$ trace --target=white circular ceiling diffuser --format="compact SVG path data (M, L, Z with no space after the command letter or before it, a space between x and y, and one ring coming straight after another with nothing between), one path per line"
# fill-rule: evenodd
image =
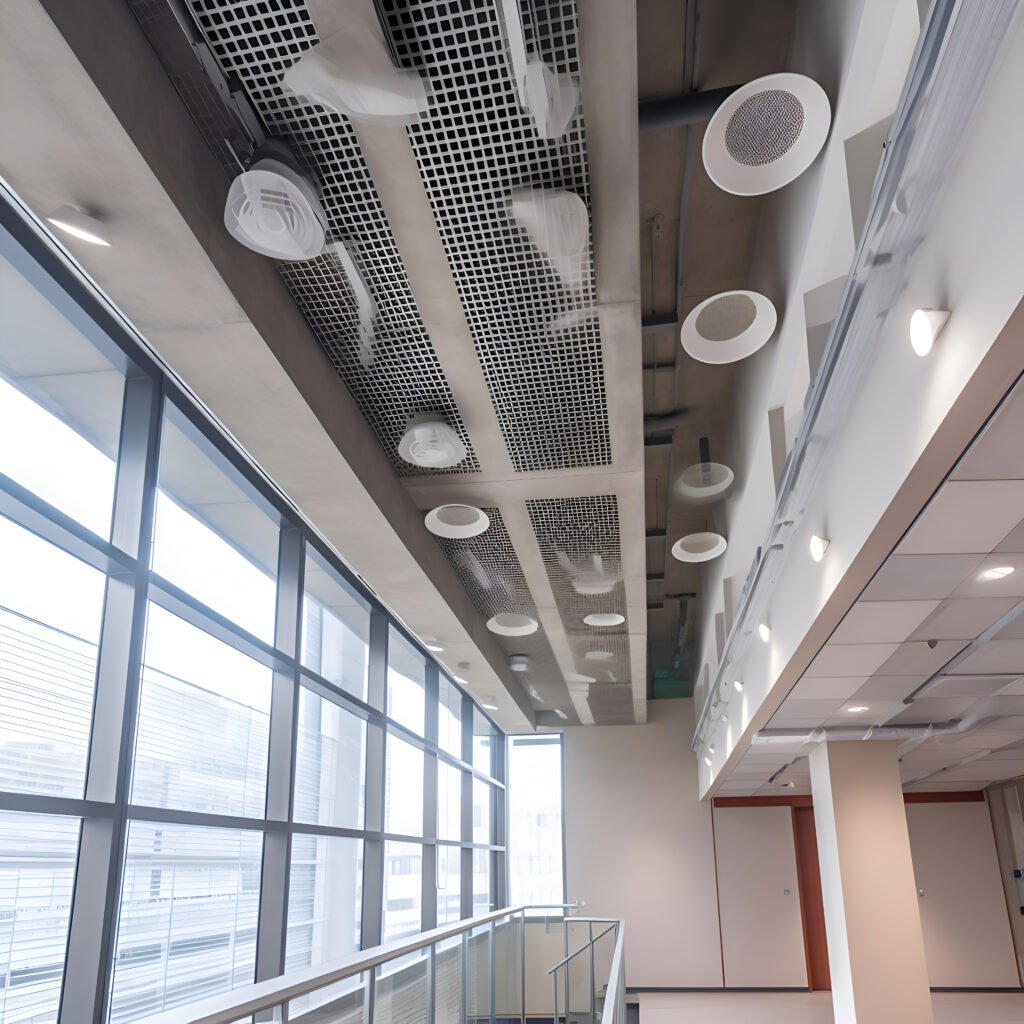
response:
M467 452L464 444L450 424L432 413L412 418L399 444L399 454L406 462L426 469L445 469L454 467L465 459Z
M435 508L428 512L425 518L425 525L430 532L437 536L450 539L465 539L477 536L489 528L490 520L487 514L481 509L466 504L447 504Z
M739 290L720 293L701 302L686 317L681 328L680 337L683 348L693 359L710 364L725 364L738 361L751 355L763 346L773 335L777 322L777 314L773 303L765 296L756 292Z
M620 625L625 621L625 617L619 613L606 612L608 613L592 613L585 616L583 620L586 625L593 627L611 627Z
M584 659L593 662L609 662L615 659L615 652L594 649L584 652Z
M488 620L486 625L489 630L497 635L513 637L527 636L537 631L538 627L538 622L530 616L518 613L499 613Z
M824 91L813 79L797 74L781 73L762 77L735 90L717 110L708 125L703 139L703 162L710 179L724 191L743 196L761 195L784 187L805 171L818 155L828 135L831 118L830 103Z
M712 501L727 493L734 480L734 473L727 465L711 462L704 462L689 466L681 474L676 487L679 496L690 503L699 504Z
M728 546L724 537L716 533L710 532L699 532L684 536L675 542L671 550L673 557L682 562L697 563L709 561L723 554Z

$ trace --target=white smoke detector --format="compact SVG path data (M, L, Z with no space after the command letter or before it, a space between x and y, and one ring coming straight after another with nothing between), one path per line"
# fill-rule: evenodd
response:
M518 673L522 673L528 671L530 659L528 655L522 654L509 655L508 662L510 670Z
M434 414L424 414L411 419L399 444L398 451L403 460L413 465L429 469L445 469L454 467L465 459L467 452L464 444L450 424Z
M684 536L675 542L670 552L677 560L689 563L699 563L709 561L723 554L727 547L726 539L717 533L709 532L699 532Z
M237 241L260 254L279 260L302 261L319 255L324 247L327 220L319 198L319 190L299 169L286 146L275 140L269 140L257 152L249 168L237 176L230 186L224 210L224 226Z
M513 637L527 636L537 631L539 622L528 615L517 613L500 613L487 620L486 625L489 630L497 635Z
M830 104L825 92L814 80L800 74L783 73L765 76L743 86L730 95L714 114L705 132L702 149L704 166L711 180L726 192L745 196L761 195L785 186L805 171L818 155L828 136L831 118Z
M734 480L734 474L729 466L713 462L692 464L682 472L676 486L676 490L680 497L692 504L702 504L718 499L727 492Z
M683 348L693 358L708 364L727 364L746 358L762 347L773 335L777 322L777 314L774 306L768 298L757 292L737 290L720 293L701 302L686 317L681 327L680 336Z
M487 514L481 509L466 504L448 504L437 507L428 512L425 518L425 525L430 532L437 536L452 539L467 539L481 534L489 528L490 520Z

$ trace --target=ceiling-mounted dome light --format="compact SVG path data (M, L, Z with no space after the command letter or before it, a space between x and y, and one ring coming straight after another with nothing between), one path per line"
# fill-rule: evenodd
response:
M89 243L105 247L109 247L111 243L106 227L102 221L79 210L69 205L63 205L48 216L47 221L73 237Z
M809 548L812 559L816 562L821 562L830 543L828 539L819 535L812 535L809 541Z
M700 462L687 467L680 475L675 488L680 497L691 504L704 504L718 499L728 491L734 480L734 473L727 465L713 462Z
M709 532L699 532L684 536L674 543L671 550L673 557L680 561L690 563L699 563L709 561L723 554L727 547L726 539L717 533Z
M411 419L399 445L399 455L408 463L428 469L448 469L460 464L466 457L466 447L450 424L435 414L422 414Z
M489 516L481 509L465 504L447 504L434 508L425 515L425 526L434 535L450 539L467 539L483 533L489 528L490 522Z
M765 296L756 292L739 290L720 293L701 302L686 316L679 335L684 350L696 360L711 364L725 364L735 362L753 354L771 339L777 324L777 314L773 303Z
M739 88L726 99L714 114L705 132L702 149L704 166L711 180L726 192L745 196L761 195L783 187L803 173L814 161L827 139L831 118L830 103L824 91L814 80L800 74L782 73L762 77Z
M514 654L509 656L508 663L510 670L517 673L522 673L527 671L529 667L530 659L528 655L524 654Z
M528 615L517 613L500 613L487 620L486 626L492 632L499 635L513 637L519 637L532 634L538 630L538 621Z
M306 52L284 74L282 84L285 89L356 121L410 123L426 110L428 100L425 85L419 74L412 70L398 68L393 64L371 4L349 4L346 9L344 29L331 34Z
M335 242L328 246L328 250L333 254L340 264L355 298L359 322L360 348L360 363L367 368L374 363L374 348L376 339L375 326L377 307L372 295L347 246L340 242Z
M537 189L518 189L510 194L510 215L533 244L546 258L567 289L578 292L589 277L589 251L590 241L589 214L584 200L578 194L562 189Z
M949 311L933 309L917 309L911 316L909 328L911 345L915 353L921 357L927 356L931 351L935 341L951 315Z
M248 169L237 176L230 186L224 210L224 226L237 241L256 252L275 259L295 261L309 260L322 252L325 240L326 216L320 202L318 187L302 173L287 147L277 140L268 140L256 153Z
M583 620L586 625L593 627L611 627L619 625L625 622L625 617L619 613L592 613L585 616Z

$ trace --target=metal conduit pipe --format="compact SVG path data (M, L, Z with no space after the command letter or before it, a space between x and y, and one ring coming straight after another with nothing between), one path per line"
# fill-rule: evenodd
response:
M999 716L990 715L956 719L946 722L897 726L839 727L807 730L781 729L770 729L758 731L751 740L753 745L790 744L801 742L815 742L846 740L908 740L917 743L936 735L962 735L982 725L998 720Z
M689 93L673 97L654 100L647 100L639 102L639 130L643 131L701 123L709 120L721 105L739 86L735 85L716 89Z

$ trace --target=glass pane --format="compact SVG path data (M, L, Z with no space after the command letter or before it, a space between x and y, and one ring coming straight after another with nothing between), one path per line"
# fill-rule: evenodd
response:
M101 573L0 516L0 754L0 789L72 797L83 795L105 581Z
M494 927L495 959L495 1020L508 1020L512 1018L520 1018L523 999L523 946L522 919L519 915L495 922Z
M494 739L494 730L491 724L479 710L474 707L473 764L474 768L490 776L494 775L493 759Z
M462 990L462 958L463 944L460 936L435 943L434 969L435 973L435 1024L461 1024ZM439 917L439 924L443 923Z
M295 775L294 818L296 822L362 829L364 817L366 724L364 720L302 686L300 693Z
M62 983L80 824L78 819L44 815L0 812L0 1020L7 1022L56 1022Z
M439 845L437 849L438 881L437 910L437 922L438 926L461 920L461 869L462 849L458 847Z
M272 670L152 603L148 611L144 665L131 799L135 804L256 817L264 815L266 788Z
M461 827L462 788L465 773L439 760L438 767L437 829L437 838L458 841L462 840Z
M492 909L490 890L490 875L491 855L490 851L473 849L472 856L473 873L472 877L473 893L473 917L487 913Z
M0 231L0 307L3 311L4 328L0 333L0 471L100 536L109 538L124 386L123 374L89 341L81 328L96 329L83 315L81 325L73 322L41 291L42 274L5 231Z
M419 933L421 928L422 882L422 847L418 844L387 841L385 846L383 913L383 942Z
M490 986L490 959L491 929L489 925L483 925L471 931L468 936L466 953L467 957L467 995L466 1022L484 1022L490 1020L491 991Z
M392 834L412 836L423 836L424 756L422 750L389 733L386 739L385 831Z
M424 728L425 700L425 657L391 627L389 631L387 688L387 713L390 718L422 736Z
M360 596L313 551L308 551L305 565L305 592L302 639L302 664L333 684L365 701L367 696L370 614L369 604Z
M473 778L473 842L479 844L491 844L491 815L492 787L481 780Z
M295 834L292 841L287 923L286 972L346 956L360 949L360 938L363 842L356 838Z
M539 737L511 737L508 742L508 816L509 898L511 904L561 904L563 900L562 792L561 736L543 736Z
M192 429L174 408L169 406L163 424L152 566L154 571L265 642L273 642L274 636L279 525L220 465L211 460L194 441Z
M368 1024L368 1002L367 997L368 973L363 973L322 988L288 1002L288 1021L293 1022L300 1020L308 1021L312 1024ZM306 1017L299 1017L315 1009L316 1013ZM260 1024L264 1024L262 1013L257 1019ZM273 1024L282 1018L274 1018Z
M129 828L111 997L111 1022L129 1021L254 981L256 939L263 836L258 832L132 821Z
M461 718L463 697L457 687L443 676L440 676L439 684L438 746L458 759L462 759L462 743Z
M376 967L375 998L373 1013L373 1024L426 1024L428 1017L429 997L430 993L429 980L430 962L426 952Z

